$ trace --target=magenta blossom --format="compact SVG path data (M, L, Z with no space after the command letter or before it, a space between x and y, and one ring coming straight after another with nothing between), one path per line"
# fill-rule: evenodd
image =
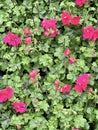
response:
M42 27L45 31L44 34L45 38L46 36L55 37L58 35L58 30L56 28L56 21L57 23L56 19L52 19L48 20L45 18L44 18L41 24L41 29Z
M0 102L4 102L11 98L12 98L13 94L13 89L7 86L5 89L0 90Z
M22 113L21 114L25 112L26 112L26 104L22 101L18 102L13 102L12 104L13 108L17 111L16 112Z
M12 46L16 46L20 45L21 41L21 39L19 38L17 34L14 34L9 31L5 37L4 36L3 42Z

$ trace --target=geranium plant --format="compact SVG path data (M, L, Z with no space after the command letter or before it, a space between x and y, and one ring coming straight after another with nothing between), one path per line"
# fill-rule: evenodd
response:
M58 130L98 130L98 109L97 111L98 103L98 79L98 43L98 14L97 7L98 9L98 4L97 0L57 0L24 0L18 1L9 0L0 1L0 46L0 114L0 130Z

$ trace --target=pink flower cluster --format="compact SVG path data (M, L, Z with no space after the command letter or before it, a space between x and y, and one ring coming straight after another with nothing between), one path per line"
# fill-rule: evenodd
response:
M14 34L9 31L5 37L4 36L3 42L12 46L17 46L21 44L21 38L19 38L17 34Z
M29 76L32 80L34 82L37 75L39 71L40 70L32 70L29 74Z
M81 6L80 7L84 5L84 3L88 2L88 0L76 0L75 2L77 6Z
M57 23L56 19L52 19L48 20L45 18L44 18L41 24L41 28L45 29L44 36L48 37L46 36L55 37L58 35L58 30L56 28L56 21Z
M91 78L91 75L89 74L84 74L80 75L77 79L77 80L75 84L75 90L80 93L84 92L85 91L86 91L88 83L89 83L89 78ZM60 92L65 93L70 92L72 87L68 84L65 84L61 87L63 88L60 88L60 84L61 84L59 80L57 79L56 81L55 79L54 86L56 86L56 90ZM94 90L90 89L90 92Z
M17 47L18 46L21 44L21 38L17 36L19 35L15 34L13 34L10 30L5 37L4 36L3 42L9 45ZM25 36L24 41L27 45L28 44L32 43L32 38L29 36L27 35L30 35L32 33L30 29L29 28L25 28L27 29L20 31L23 32L26 37Z
M86 26L88 27L84 27L82 31L83 31L83 38L90 40L95 41L98 39L98 29L95 29L91 26Z
M75 89L76 91L81 93L85 91L86 91L88 83L89 83L89 74L82 74L84 75L80 75L77 80L75 84Z
M64 50L64 55L68 57L69 56L71 55L71 52L68 48ZM68 64L74 64L72 63L77 62L77 60L75 58L71 57L70 57L68 62L70 63Z
M31 36L27 36L33 33L31 31L29 28L25 28L27 29L23 30L24 34L26 37L24 39L24 43L27 44L31 44L32 43L32 39Z
M4 102L11 98L12 98L13 94L13 89L7 86L5 89L0 90L0 102Z
M8 100L9 99L11 99L13 95L13 89L10 87L8 86L4 89L0 90L0 102L4 102ZM26 104L24 102L20 101L21 102L14 102L12 103L13 107L16 111L16 112L23 113L26 111L26 107L25 109Z
M22 113L26 112L26 104L22 101L18 102L13 102L12 104L13 108L17 111L16 112Z
M56 90L62 93L67 93L71 91L71 86L68 84L64 84L61 89L59 86L60 86L60 81L57 79L56 81L55 79L54 86L56 86Z
M62 22L64 25L68 25L73 24L71 25L76 25L80 23L80 17L78 16L72 16L69 14L70 13L64 10L62 13L61 17L62 21Z
M65 83L62 87L60 92L65 93L66 93L70 92L72 87L70 85L66 84Z

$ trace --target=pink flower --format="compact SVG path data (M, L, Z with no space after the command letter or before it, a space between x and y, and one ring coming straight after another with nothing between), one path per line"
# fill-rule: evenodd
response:
M78 16L71 16L67 11L63 11L61 16L62 22L64 25L70 25L71 24L76 25L80 23L80 17Z
M83 31L83 38L90 40L95 41L98 39L98 29L95 29L91 26L86 26L88 27L84 27L82 31Z
M93 36L93 41L96 41L98 38L98 29L95 29Z
M38 72L40 71L38 70L32 70L29 74L30 79L31 78L35 78L36 77Z
M48 30L49 29L54 29L52 30L56 29L56 23L57 23L56 19L52 19L48 20L45 18L44 18L41 24L41 27L44 29Z
M17 34L14 34L9 31L5 37L4 36L3 42L6 43L7 43L12 46L16 46L20 45L21 41L21 40L18 36Z
M69 64L74 64L72 63L77 62L77 60L72 57L69 59Z
M12 103L13 109L17 110L15 111L21 113L27 112L26 111L26 104L22 101L18 102L14 102Z
M7 101L6 90L4 89L2 90L0 90L0 102L4 102Z
M78 92L83 93L81 92L86 91L87 87L88 82L89 84L89 74L82 74L84 75L80 75L77 80L75 86L75 90Z
M71 18L71 24L76 25L80 23L80 17L79 16L75 16Z
M24 30L24 34L27 35L32 33L30 29L28 28L27 28Z
M72 130L81 130L78 128L72 128Z
M63 11L61 16L62 22L64 25L69 25L71 22L71 16L67 11Z
M76 0L76 5L81 7L81 5L82 7L84 3L88 2L88 0Z
M51 34L51 31L49 36L53 38L54 37L56 37L59 33L57 29L54 29L52 33Z
M93 38L94 33L95 31L93 27L91 26L87 26L89 27L84 27L83 30L83 38L90 40L94 39ZM96 39L96 38L95 37L95 39Z
M20 130L22 128L21 125L18 125L17 128L17 130Z
M32 38L30 37L28 37L24 39L24 41L27 45L28 44L32 43Z
M65 57L66 56L70 56L71 52L69 49L65 49L64 52Z
M13 94L13 89L7 86L5 89L0 90L0 102L4 102L11 98L12 98Z
M49 36L49 32L45 31L44 34L45 37Z
M13 89L8 86L6 88L7 99L8 99L12 98L13 94Z
M54 84L57 88L60 84L60 81L58 79L56 80L55 80Z
M71 88L71 86L67 84L66 84L63 86L62 87L60 92L67 93L65 92L70 92Z
M45 18L44 18L41 24L41 28L43 28L45 30L44 35L45 36L56 37L58 34L58 30L56 28L56 21L57 23L56 19L52 19L48 20Z
M35 81L35 79L39 71L40 70L32 70L29 74L29 76L34 83Z

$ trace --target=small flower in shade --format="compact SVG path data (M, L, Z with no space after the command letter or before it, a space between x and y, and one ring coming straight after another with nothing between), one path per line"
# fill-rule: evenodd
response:
M20 45L21 41L21 39L19 38L17 34L14 34L9 31L5 37L4 36L3 42L12 46L16 46Z
M93 91L93 88L90 87L88 90L88 96L91 96Z
M72 53L71 52L69 49L65 49L64 51L64 55L67 56L68 56Z
M34 99L34 103L36 103L40 101L38 99Z
M30 29L28 28L27 28L24 30L24 34L27 35L32 33Z
M81 130L78 128L72 128L72 130Z
M57 88L60 84L60 81L58 79L56 80L55 80L54 84Z
M75 84L75 90L78 92L83 93L81 92L86 91L88 83L89 83L89 74L82 74L84 75L80 75L77 79L77 80Z
M17 130L20 130L22 128L21 125L18 125L17 128Z
M13 89L7 86L5 89L0 90L0 102L4 102L11 98L12 98L13 94Z
M90 40L93 40L93 36L95 31L93 27L91 26L86 26L88 27L84 27L82 31L83 31L83 38ZM95 37L94 40L96 39Z
M78 25L80 22L80 17L79 16L75 16L71 18L71 24L76 25Z
M22 113L26 112L26 104L22 101L18 102L13 102L12 104L13 108L17 111L16 112Z
M64 24L65 25L69 25L71 21L71 16L68 12L64 10L62 13L61 17L63 25Z
M28 37L24 39L24 41L27 45L28 44L32 43L32 38L30 37Z
M70 92L71 90L71 86L67 84L66 84L63 86L62 87L60 91L60 92L67 93L65 92Z
M81 6L80 7L84 5L84 3L88 2L88 0L76 0L76 2L75 2L77 6Z
M26 47L26 52L30 52L31 50L31 48L29 46L27 49Z
M69 60L69 64L74 64L72 63L76 62L78 61L74 58L72 56Z

